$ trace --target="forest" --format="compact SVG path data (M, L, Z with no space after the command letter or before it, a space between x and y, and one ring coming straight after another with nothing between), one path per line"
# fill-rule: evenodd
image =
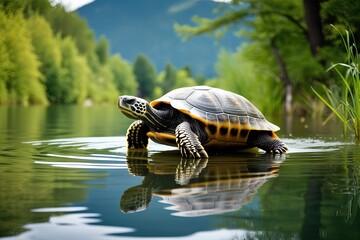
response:
M79 17L76 12L67 12L63 6L59 5L52 6L47 0L38 0L34 1L20 0L13 1L1 0L0 6L0 105L57 104L110 103L116 102L118 94L138 95L149 99L160 95L176 87L200 84L203 78L199 77L195 79L191 77L191 70L188 65L181 69L175 69L171 63L164 66L164 71L157 72L151 60L141 53L133 63L127 61L119 54L111 55L107 38L103 36L96 40L94 32L90 29L85 20Z
M217 76L211 79L192 75L191 66L184 65L181 69L175 68L170 62L159 72L147 56L140 54L132 63L122 58L121 53L110 54L109 43L104 35L97 39L85 20L75 12L67 12L62 5L52 5L46 0L29 1L25 0L0 0L0 105L58 104L113 103L119 94L137 95L149 99L158 97L170 90L178 87L204 84L234 91L246 97L266 113L274 113L282 110L302 115L328 112L327 107L316 94L316 90L321 90L325 88L335 94L341 94L343 90L340 86L342 81L336 71L346 76L347 68L340 65L336 70L330 68L333 64L347 62L348 52L342 39L346 32L350 32L349 45L356 45L360 39L359 21L360 0L307 0L297 1L263 0L259 1L245 0L235 0L227 4L220 4L214 11L218 13L218 17L211 19L193 16L193 25L175 24L174 29L182 40L189 41L199 35L207 34L214 36L214 42L226 34L234 34L248 40L239 46L235 52L221 51L215 64Z

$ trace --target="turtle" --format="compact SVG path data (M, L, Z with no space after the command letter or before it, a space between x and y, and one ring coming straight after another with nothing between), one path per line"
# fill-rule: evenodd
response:
M256 147L270 153L277 153L282 154L287 152L288 148L278 137L274 132L280 129L279 127L266 120L264 116L251 102L241 95L222 89L205 86L195 86L175 89L167 93L163 96L149 103L144 99L138 97L125 95L119 96L118 101L118 106L120 110L125 116L136 120L129 126L126 136L128 149L146 149L147 147L149 138L155 142L178 147L183 158L209 158L207 150L213 149L228 150L226 149L242 150Z

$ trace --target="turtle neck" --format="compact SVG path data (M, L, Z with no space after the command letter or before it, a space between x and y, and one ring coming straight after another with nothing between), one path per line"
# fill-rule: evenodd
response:
M145 121L150 128L155 130L160 131L167 128L172 121L174 113L174 111L170 109L162 110L156 109L149 105L148 103L146 107L147 111L145 115L141 120Z

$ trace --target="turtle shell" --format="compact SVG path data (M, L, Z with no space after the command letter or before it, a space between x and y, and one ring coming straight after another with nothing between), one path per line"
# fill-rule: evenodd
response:
M264 116L252 103L242 96L231 92L216 88L212 88L207 86L198 86L196 87L189 87L176 89L166 94L158 99L151 102L150 105L156 108L160 104L169 104L174 108L184 113L201 122L206 126L206 130L211 140L226 142L239 142L246 143L250 130L258 130L275 132L281 128L267 121Z

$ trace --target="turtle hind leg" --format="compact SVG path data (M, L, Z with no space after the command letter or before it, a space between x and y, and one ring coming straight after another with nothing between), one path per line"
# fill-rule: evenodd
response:
M279 154L285 153L289 150L285 143L284 143L275 135L274 137L272 132L268 131L250 131L247 143L251 146L257 147L266 151L266 152L277 153L281 153Z
M187 122L183 122L177 126L175 130L176 142L180 150L182 157L187 158L208 158L208 155L205 150L198 138L198 136L192 131L189 123Z
M130 149L146 149L148 144L148 141L147 132L149 132L149 127L140 120L133 122L129 127L127 131L126 138L127 136L127 148Z

